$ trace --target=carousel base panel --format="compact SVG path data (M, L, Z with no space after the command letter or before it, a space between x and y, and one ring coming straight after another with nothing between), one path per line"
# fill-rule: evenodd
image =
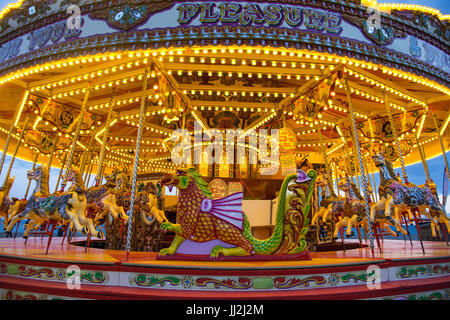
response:
M357 249L310 253L312 260L288 261L184 261L158 260L156 253L116 251L90 248L85 252L85 248L61 242L61 238L54 238L47 256L45 252L47 239L29 238L26 246L23 239L0 239L0 299L155 299L185 299L194 300L221 299L248 299L327 299L449 299L450 287L450 249L445 242L424 242L424 255L419 242L410 243L402 240L384 240L382 254L376 247L375 258L367 247Z

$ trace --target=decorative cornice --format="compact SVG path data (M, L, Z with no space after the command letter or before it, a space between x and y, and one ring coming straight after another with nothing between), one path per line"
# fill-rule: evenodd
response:
M48 46L28 53L9 60L0 67L0 75L48 62L100 53L113 52L127 50L137 50L154 49L170 47L183 47L221 45L240 45L280 47L314 51L337 55L382 65L425 77L450 88L450 77L446 72L408 55L396 52L383 47L376 46L350 39L299 30L294 30L265 27L207 26L198 27L185 27L145 30L136 30L88 37L64 42ZM253 37L256 33L259 37Z
M66 5L73 4L79 5L81 10L81 15L88 14L93 17L100 18L107 20L108 24L117 28L118 26L113 23L109 17L105 16L105 12L110 9L113 10L126 5L132 6L140 4L141 5L154 6L143 19L137 19L140 20L136 25L146 21L151 14L170 7L175 3L192 2L183 0L175 1L171 0L167 1L161 0L129 0L125 2L122 0L111 0L107 1L93 0L65 0L60 2L60 8L53 13L43 17L48 11L42 10L42 16L37 16L29 22L23 24L19 24L15 29L9 32L10 28L4 29L8 24L8 20L16 18L22 12L19 10L13 10L7 14L5 18L0 20L0 24L7 33L0 31L0 44L4 43L45 26L68 18L66 11ZM449 29L450 25L449 21L441 21L436 17L420 11L415 12L401 11L394 10L391 15L383 13L381 15L381 25L392 29L394 33L410 34L431 44L450 54L450 49L448 43L450 35ZM346 1L342 0L306 0L301 3L302 6L332 11L348 16L352 16L357 19L366 19L370 16L366 7L359 4L359 0ZM293 5L299 5L298 0L266 0L262 1L258 0L253 2L286 4ZM44 2L52 3L56 0L45 0ZM423 25L423 19L428 20L427 25ZM40 2L40 0L29 0L31 1ZM131 28L136 26L130 25ZM423 17L422 21L419 17Z

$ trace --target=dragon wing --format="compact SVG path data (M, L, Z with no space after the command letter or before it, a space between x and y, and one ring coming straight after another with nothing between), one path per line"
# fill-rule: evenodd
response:
M201 203L201 212L209 213L218 218L237 227L241 231L243 228L243 224L244 220L242 208L243 192L238 192L223 198L214 200L212 199L204 198Z

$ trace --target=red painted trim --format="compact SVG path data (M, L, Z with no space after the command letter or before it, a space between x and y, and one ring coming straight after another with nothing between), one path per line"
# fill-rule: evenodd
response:
M450 257L428 257L430 258L416 259L407 259L399 261L395 260L390 260L391 267L392 266L413 265L426 264L434 264L445 263L450 262Z
M81 285L81 290L69 290L64 283L28 279L24 281L17 281L16 277L0 276L0 287L13 290L78 298L107 300L112 299L148 299L191 300L195 299L212 300L218 299L222 300L229 299L299 299L344 300L373 298L415 293L450 288L450 276L438 277L430 279L423 279L412 281L400 281L381 283L380 289L374 290L369 290L366 285L362 285L332 288L314 289L286 290L248 291L212 291L136 288L113 286Z
M355 265L344 265L342 266L336 265L328 267L323 267L319 266L315 267L310 266L285 268L273 267L262 267L256 268L235 269L229 266L222 269L216 268L212 265L211 268L180 266L179 268L163 265L157 268L153 266L144 267L122 265L119 270L123 272L144 273L179 274L188 275L224 275L247 276L281 275L296 275L313 274L334 273L354 271L366 270L369 265L377 264L381 268L387 268L390 266L385 262L382 261L378 262L369 261L371 262Z
M118 265L106 264L92 264L81 261L65 262L59 262L55 261L55 262L48 260L35 260L28 258L22 258L20 257L14 258L10 256L6 257L0 255L0 262L9 263L28 265L48 267L61 268L66 268L72 265L76 265L80 267L80 269L90 270L109 271L119 271Z

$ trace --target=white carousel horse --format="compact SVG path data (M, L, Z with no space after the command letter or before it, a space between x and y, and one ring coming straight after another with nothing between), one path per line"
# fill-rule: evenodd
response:
M102 233L96 230L93 225L92 220L86 217L85 213L87 205L84 186L81 174L77 168L73 168L68 172L67 181L73 183L67 192L49 195L48 182L49 175L48 170L45 166L40 166L35 169L27 172L29 179L36 180L36 187L34 192L28 201L24 211L12 218L6 230L7 234L11 236L11 230L17 222L26 219L32 220L28 223L24 234L24 238L28 238L29 232L34 225L43 223L50 220L56 221L60 224L68 224L70 221L77 231L84 233L90 232L93 237L103 237Z

